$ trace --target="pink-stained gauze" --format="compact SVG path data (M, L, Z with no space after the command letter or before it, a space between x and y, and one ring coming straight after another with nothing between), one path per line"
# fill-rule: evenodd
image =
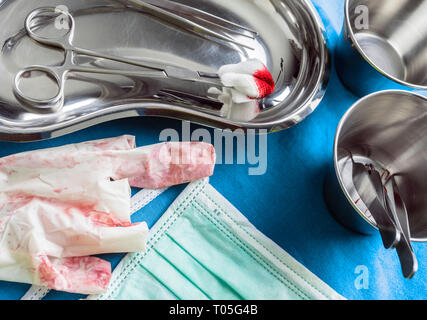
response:
M119 154L118 167L113 178L121 179L125 177L129 177L129 182L131 186L142 188L156 189L198 180L212 175L216 160L215 149L211 144L196 142L170 142L152 146L150 149L137 149L133 151L131 156L127 158L127 161L121 161Z
M51 260L47 257L38 257L36 260L38 264L37 269L41 284L57 290L85 294L98 294L104 292L108 287L111 276L111 266L109 262L95 257L76 257L61 259L53 259Z
M130 187L160 188L193 181L212 175L215 163L215 151L212 145L198 142L164 143L136 148L134 136L122 137L92 141L13 155L0 159L0 280L29 283L75 293L88 294L100 293L106 290L111 276L111 267L108 262L91 256L97 254L145 251L148 228L146 223L131 223Z

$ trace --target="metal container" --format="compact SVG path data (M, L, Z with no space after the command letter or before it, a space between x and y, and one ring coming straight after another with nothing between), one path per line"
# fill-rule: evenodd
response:
M418 91L423 94L427 94L427 1L421 0L346 0L345 7L345 18L343 30L336 48L336 59L337 71L342 82L353 92L360 97L377 91L389 89L399 89L413 91Z
M353 230L366 234L371 234L375 232L376 224L363 202L359 198L352 181L352 163L349 157L349 151L357 162L373 164L385 179L395 173L402 198L407 206L410 228L413 241L427 241L427 164L427 98L412 92L396 90L389 90L372 94L356 102L348 111L341 120L337 130L334 146L334 160L326 179L324 187L325 198L331 212L338 221Z
M237 36L239 41L248 45L251 49L222 41L210 40L170 25L153 16L123 7L123 1L101 0L0 0L0 39L1 43L0 60L0 140L29 141L57 137L98 123L126 117L145 116L159 116L175 118L223 129L264 129L270 132L286 129L300 122L313 112L324 96L330 69L330 61L322 22L310 0L268 0L258 1L236 0L186 0L181 2L257 31L258 35L253 39ZM216 72L219 67L253 58L261 60L271 72L277 84L274 94L259 102L261 111L255 119L249 122L240 122L222 117L218 111L218 102L207 96L207 86L176 81L113 75L97 75L74 73L66 84L64 107L60 112L39 114L26 110L13 94L13 81L17 73L24 68L33 65L60 65L64 58L63 52L39 45L30 39L24 30L24 22L28 14L35 8L65 6L75 19L74 45L112 55L134 58L144 57L156 62L164 62L205 72ZM78 62L83 65L122 69L127 67L114 62L81 56ZM41 82L28 87L36 90Z

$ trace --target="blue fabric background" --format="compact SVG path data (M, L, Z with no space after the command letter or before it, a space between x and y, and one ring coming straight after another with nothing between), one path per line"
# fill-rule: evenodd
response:
M340 118L357 99L343 87L333 70L325 99L314 113L306 120L291 129L268 136L268 172L261 176L248 176L248 169L252 165L217 165L215 174L211 179L211 184L242 212L258 228L338 292L349 299L427 299L427 246L423 244L413 244L420 264L420 269L412 280L405 280L402 276L396 253L384 249L379 236L363 236L347 230L337 223L328 212L322 194L322 185L328 163L332 160L332 150L334 134ZM156 143L163 128L175 128L180 133L182 122L168 119L134 118L115 121L95 126L79 132L51 140L26 144L0 143L0 157L23 151L127 134L136 135L138 146ZM314 0L315 4L327 27L330 48L332 52L342 25L344 0ZM179 186L170 189L164 194L134 216L134 221L147 221L151 227L185 186ZM20 299L30 285L0 282L0 299ZM369 288L358 290L354 283L359 274L355 273L357 266L366 266L369 273ZM85 296L52 291L45 299L77 299ZM123 255L104 255L115 267ZM192 124L192 129L200 128Z

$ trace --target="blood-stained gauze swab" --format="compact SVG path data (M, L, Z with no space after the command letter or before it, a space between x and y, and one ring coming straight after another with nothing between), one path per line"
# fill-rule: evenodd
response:
M107 288L111 274L111 268L108 262L90 255L108 253L144 251L148 226L144 223L132 224L130 216L130 186L150 189L167 187L200 179L212 175L215 163L215 152L212 145L198 142L166 143L136 148L134 136L123 137L87 142L60 147L17 154L0 159L0 280L21 282L47 286L53 289L84 294L101 293Z

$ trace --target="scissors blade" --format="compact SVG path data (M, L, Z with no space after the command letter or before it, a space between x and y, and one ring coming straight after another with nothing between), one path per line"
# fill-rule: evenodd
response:
M207 105L211 107L216 110L220 110L222 108L223 104L222 102L217 99L209 97L196 95L186 92L176 90L168 89L163 89L159 91L159 93L164 94L172 98L187 104L191 104L193 107L195 103L200 104L201 104L205 107Z
M75 47L71 49L75 53L93 57L105 59L145 68L150 69L154 71L159 73L159 76L162 76L162 72L167 77L173 79L206 83L210 83L210 84L223 87L221 80L219 78L218 74L201 72L182 67L178 67L160 63L149 61L129 59L127 58L117 56L109 55L80 48ZM97 72L95 69L91 72Z
M79 66L74 66L69 69L70 72L78 72L87 73L100 74L117 75L130 76L141 77L154 78L158 78L163 79L168 77L164 72L160 71L152 70L137 71L125 70L114 69L98 68Z
M164 71L167 75L170 78L190 81L206 83L214 85L223 87L224 86L221 81L218 74L212 73L206 73L185 68L179 67L169 66L165 66Z
M258 32L244 26L238 24L217 16L193 7L180 3L172 1L156 0L144 0L147 2L158 7L172 11L178 14L183 14L203 20L219 28L225 29L230 32L254 39L254 35L258 35ZM241 31L234 30L230 27L242 30ZM250 34L243 32L242 31L250 32Z
M161 19L166 19L170 23L182 28L187 28L193 32L209 36L231 43L238 45L245 48L253 50L253 48L228 36L211 30L205 27L186 18L169 11L160 7L141 0L126 0L126 2L130 4L139 9L144 10L150 14Z

